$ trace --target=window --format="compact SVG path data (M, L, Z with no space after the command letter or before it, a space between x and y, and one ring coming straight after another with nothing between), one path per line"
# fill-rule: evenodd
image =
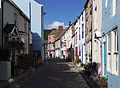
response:
M108 1L109 0L105 0L105 7L107 7Z
M108 36L108 52L111 52L111 33L109 33Z
M112 63L111 50L111 33L112 32L108 33L107 40L107 62L108 62L107 66L108 68L107 67L108 71L110 71L111 73L112 69Z
M79 45L79 56L81 56L81 47Z
M80 39L80 27L79 29L79 41Z
M82 16L82 22L84 19L83 14Z
M97 5L95 8L95 11L97 11Z
M51 37L49 37L49 40L51 40Z
M119 44L118 39L118 31L119 30L115 29L114 30L109 33L108 32L107 41L107 64L108 62L107 67L108 65L107 70L111 73L117 75L118 75L118 64L119 66L118 59L118 54L119 56L118 51L118 42Z
M117 4L117 0L113 0L113 16L115 16L116 12Z
M15 12L14 14L14 18L15 24L17 19L17 14Z
M26 33L27 31L27 22L24 18L24 27Z
M88 21L88 16L86 16L86 21Z
M76 45L77 43L77 31L76 33Z
M113 39L114 43L113 45L114 45L113 49L114 47L114 53L113 54L115 67L114 65L115 68L114 69L115 74L118 73L118 30L116 28L113 32L113 37L114 41Z
M117 52L118 52L118 31L116 30L114 30L114 51Z
M84 38L84 24L82 24L82 38Z

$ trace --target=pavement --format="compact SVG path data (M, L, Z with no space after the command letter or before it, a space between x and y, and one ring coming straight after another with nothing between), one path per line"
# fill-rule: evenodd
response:
M44 65L40 68L34 72L33 72L28 76L10 86L9 88L89 88L89 87L86 82L83 78L79 73L79 71L74 65L72 62L66 62L65 60L57 59L50 59L46 61L45 65Z

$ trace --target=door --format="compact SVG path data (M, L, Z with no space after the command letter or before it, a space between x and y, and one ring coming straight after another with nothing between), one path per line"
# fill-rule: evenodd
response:
M106 75L106 52L107 54L106 50L107 52L106 47L106 41L104 44L104 75Z
M76 47L75 55L77 56L78 54L78 47Z
M82 46L82 63L83 61L83 44Z

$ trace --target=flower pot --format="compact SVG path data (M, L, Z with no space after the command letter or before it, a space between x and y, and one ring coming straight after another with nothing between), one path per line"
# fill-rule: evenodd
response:
M81 64L80 63L76 63L77 66L81 66Z

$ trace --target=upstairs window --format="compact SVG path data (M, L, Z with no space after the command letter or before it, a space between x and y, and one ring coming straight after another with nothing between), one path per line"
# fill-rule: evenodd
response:
M82 24L82 38L84 38L84 24Z
M111 52L111 33L109 33L108 36L108 52Z
M82 16L82 22L84 19L83 14Z
M79 30L79 41L81 39L80 36L80 27Z
M27 22L24 18L24 27L26 33L27 31Z
M115 16L116 12L117 4L117 0L113 0L113 16Z
M114 35L114 51L117 52L118 52L118 31L116 30L113 31Z
M81 47L79 45L79 56L81 56Z
M14 20L16 24L17 16L17 15L14 11Z
M76 33L76 45L77 43L77 31Z
M109 0L105 0L105 7L107 7L108 1Z

